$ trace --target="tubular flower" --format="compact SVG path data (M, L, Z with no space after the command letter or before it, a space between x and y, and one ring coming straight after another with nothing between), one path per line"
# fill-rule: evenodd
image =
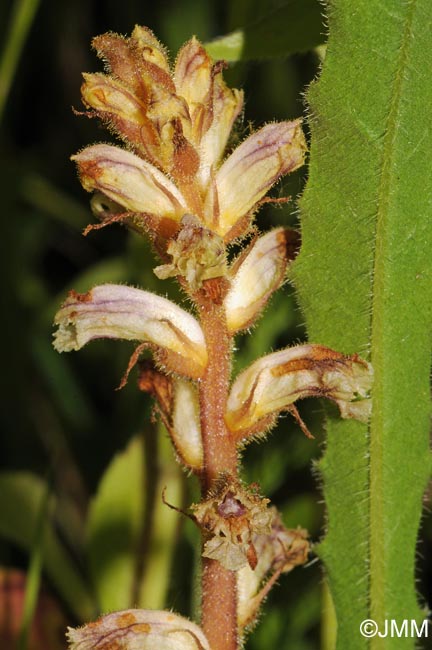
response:
M82 184L87 191L99 191L125 209L124 220L129 221L138 215L143 218L148 231L155 236L169 239L179 230L182 217L188 213L198 219L204 228L209 229L228 242L247 230L254 211L269 189L284 175L303 164L305 143L299 120L269 124L250 136L222 163L222 158L232 127L242 108L243 96L240 91L229 89L223 81L221 61L214 63L198 40L193 38L180 50L175 67L171 70L164 50L149 29L137 26L128 40L116 34L105 34L94 39L93 43L98 55L106 62L107 74L85 74L81 97L90 115L96 115L127 143L133 152L108 145L94 145L72 157L77 164Z
M271 422L270 418L284 409L290 409L296 400L306 397L326 397L336 402L343 418L353 418L364 422L369 418L371 404L368 396L372 381L372 367L357 355L347 356L320 345L308 344L285 349L263 357L252 364L238 376L232 387L227 408L226 421L230 430L240 436L247 435L249 431L256 432L261 423L265 429Z
M169 612L152 610L129 609L108 614L91 623L80 628L68 628L69 650L152 650L156 648L160 650L210 650L210 646L202 631L197 625L178 615Z
M189 376L198 377L204 369L207 361L207 353L203 334L200 326L194 317L170 301L154 294L126 286L106 284L96 287L83 295L72 291L54 318L58 328L54 336L54 347L60 352L65 351L78 350L91 340L101 338L112 338L143 341L155 346L159 351L159 358L169 369L178 370Z

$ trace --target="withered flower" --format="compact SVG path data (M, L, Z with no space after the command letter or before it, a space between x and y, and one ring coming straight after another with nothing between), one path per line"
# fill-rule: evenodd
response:
M271 528L269 533L256 535L253 540L257 556L257 565L253 568L245 565L238 573L238 622L240 629L250 625L254 622L261 605L279 576L283 573L287 573L298 566L306 563L310 550L310 544L307 533L303 528L288 529L284 526L281 517L274 506L271 510L272 516Z
M253 541L257 535L270 533L273 514L268 507L269 501L243 485L238 480L228 476L220 478L219 482L205 500L198 504L192 506L195 520L203 532L205 542L202 556L217 560L229 570L236 571L247 565L255 568L258 560Z

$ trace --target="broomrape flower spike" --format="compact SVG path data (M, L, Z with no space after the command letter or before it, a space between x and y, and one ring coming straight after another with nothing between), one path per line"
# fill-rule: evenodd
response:
M276 181L303 164L306 146L299 119L267 124L246 138L228 157L222 157L234 124L243 109L243 92L228 88L223 79L224 62L213 62L196 37L184 44L171 68L165 50L148 28L136 26L129 39L110 33L94 38L93 45L106 67L106 73L83 74L82 99L90 117L98 117L125 145L94 144L73 156L84 189L94 194L90 204L99 223L90 225L85 232L113 223L121 223L150 238L160 262L153 271L161 279L175 277L194 307L194 315L163 297L135 288L106 283L81 294L71 291L55 317L54 346L59 352L77 350L98 337L138 341L121 386L144 349L149 349L155 359L140 361L138 387L156 400L156 408L172 440L178 462L201 479L202 500L192 506L191 516L202 532L202 580L201 627L169 612L134 610L114 612L69 633L70 650L239 650L245 631L257 618L260 606L280 575L307 561L310 546L306 530L286 530L275 507L252 486L244 486L239 479L239 447L270 427L281 410L293 410L296 399L312 395L328 397L338 404L342 417L368 418L371 367L356 355L346 356L322 346L309 344L276 352L256 361L231 383L233 335L250 327L261 315L273 293L282 286L298 248L298 234L281 227L259 236L252 219ZM252 234L252 239L232 262L228 247Z

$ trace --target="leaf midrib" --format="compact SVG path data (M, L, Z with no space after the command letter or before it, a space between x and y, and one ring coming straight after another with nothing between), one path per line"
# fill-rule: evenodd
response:
M377 205L375 243L375 252L373 268L373 292L371 322L371 338L372 360L375 375L373 397L374 406L370 430L370 594L371 617L380 622L385 619L387 602L386 593L385 508L385 497L383 467L383 455L384 409L381 407L387 396L385 388L388 384L385 380L386 373L384 343L388 330L386 287L388 264L387 248L392 235L392 228L389 222L390 201L393 178L394 161L398 134L398 119L410 47L413 19L418 0L410 0L407 9L404 31L399 53L385 134ZM382 639L370 642L372 648L377 644L382 644Z

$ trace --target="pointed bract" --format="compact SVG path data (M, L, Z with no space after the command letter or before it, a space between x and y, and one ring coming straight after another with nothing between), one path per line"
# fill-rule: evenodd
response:
M200 326L194 317L167 299L145 291L121 285L107 284L96 287L85 294L71 293L56 315L55 324L59 326L55 334L54 347L60 352L80 349L91 340L101 338L111 338L142 341L148 342L169 352L177 354L186 361L191 361L203 370L207 361L207 353L203 334Z
M185 99L191 108L192 114L197 104L204 105L208 98L212 81L212 61L204 48L197 39L194 37L186 43L179 52L176 63L174 73L174 80L177 93Z

